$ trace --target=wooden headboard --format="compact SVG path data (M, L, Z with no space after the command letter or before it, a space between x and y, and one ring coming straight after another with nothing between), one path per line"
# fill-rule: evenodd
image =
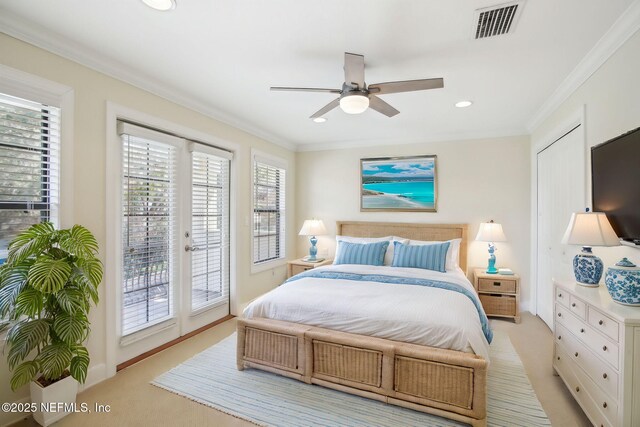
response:
M467 270L467 247L468 243L467 228L467 224L443 224L409 223L369 222L357 221L338 221L336 229L338 235L358 237L382 237L391 235L410 239L428 241L444 241L452 239L461 238L460 250L458 263L460 267L466 274Z

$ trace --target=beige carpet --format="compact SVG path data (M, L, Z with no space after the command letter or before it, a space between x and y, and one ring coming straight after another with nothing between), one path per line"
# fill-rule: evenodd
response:
M105 426L237 426L255 426L250 423L152 386L149 382L161 374L235 332L235 320L230 320L120 372L114 377L80 394L77 402L87 402L91 407L95 402L111 405L112 411L107 414L73 414L60 421L56 426L100 427ZM521 325L506 321L492 320L493 327L507 332L524 365L533 387L553 426L580 427L590 424L559 378L553 375L551 365L553 340L551 332L541 320L524 312ZM20 426L34 426L35 422L29 419L16 424Z

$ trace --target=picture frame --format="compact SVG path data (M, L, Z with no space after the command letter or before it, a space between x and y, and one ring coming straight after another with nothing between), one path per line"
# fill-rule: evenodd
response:
M387 211L415 212L437 212L437 155L418 155L416 156L369 158L360 159L360 211L364 212Z

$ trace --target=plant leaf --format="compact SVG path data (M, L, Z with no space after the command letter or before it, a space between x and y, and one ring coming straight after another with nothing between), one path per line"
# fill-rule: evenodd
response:
M98 250L98 244L92 233L84 227L79 225L74 225L69 231L69 233L65 235L60 235L60 239L59 243L60 247L71 254L86 258L93 258Z
M39 370L38 363L34 361L28 361L21 364L14 370L10 383L12 391L15 391L19 388L23 386L36 379Z
M7 262L10 264L17 264L32 256L37 256L51 246L52 237L55 232L53 224L49 222L44 222L33 225L16 236L9 245L9 252Z
M66 287L59 291L55 296L60 307L64 311L69 314L72 314L78 312L86 312L89 308L86 295L79 289Z
M101 261L96 258L91 258L83 259L79 259L76 263L81 270L83 275L85 275L94 287L97 288L102 281L103 273L103 267Z
M8 364L10 369L13 369L17 364L22 362L36 346L47 341L49 333L50 321L45 319L37 319L33 320L25 320L18 322L11 327L7 334L6 341L9 348L7 359Z
M42 312L44 303L44 296L40 291L28 286L23 288L16 298L13 310L16 315L23 315L31 318L35 318Z
M31 261L26 261L15 265L3 264L2 268L0 271L0 318L8 317L13 320L17 317L7 315L14 305L16 299L26 284L29 269L33 262Z
M45 379L59 379L63 374L65 370L70 366L70 362L73 356L71 348L66 344L62 342L52 344L48 345L43 348L34 361L39 363L40 369Z
M28 277L30 285L34 288L46 294L56 293L64 287L71 274L72 269L66 260L58 260L47 257L39 257L29 271Z
M70 366L70 372L73 378L77 380L80 383L84 383L86 379L90 359L88 351L85 347L81 346L77 346L74 350L76 355L71 359Z
M83 312L77 312L73 314L62 313L57 316L53 324L53 329L56 335L63 341L69 345L73 345L84 340L87 335L89 324L87 319Z

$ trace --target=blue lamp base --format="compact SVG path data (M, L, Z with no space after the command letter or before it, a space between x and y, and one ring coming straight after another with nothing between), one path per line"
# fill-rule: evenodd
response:
M317 261L317 256L316 258L317 252L317 245L316 247L317 242L317 238L313 235L310 239L311 246L309 250L309 256L305 257L304 261L307 261L312 262Z
M592 253L591 247L586 246L582 248L582 252L576 255L573 260L574 273L578 284L587 287L598 287L603 271L603 263L601 259Z
M489 243L488 247L489 257L488 262L488 266L486 272L488 274L497 274L498 270L495 265L496 264L495 247L492 243Z

